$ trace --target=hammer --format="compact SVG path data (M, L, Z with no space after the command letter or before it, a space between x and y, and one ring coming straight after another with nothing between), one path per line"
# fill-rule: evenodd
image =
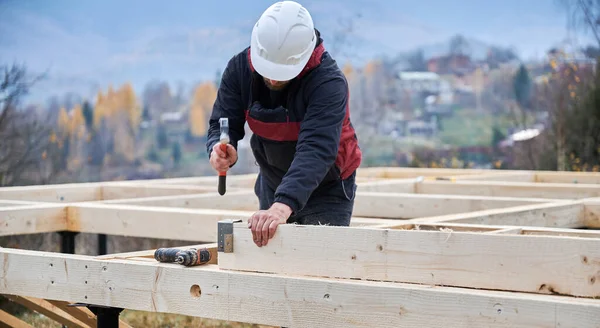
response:
M221 150L226 153L227 151L227 145L230 141L229 137L228 120L227 118L220 118L219 122L220 124L220 141L219 139ZM224 195L226 191L226 179L227 171L219 171L218 187L218 191L220 195Z

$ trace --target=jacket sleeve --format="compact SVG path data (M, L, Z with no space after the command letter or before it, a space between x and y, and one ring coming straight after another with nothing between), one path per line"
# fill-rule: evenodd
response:
M220 131L219 118L228 118L230 142L237 151L238 141L244 138L245 132L244 128L245 120L244 104L241 91L241 74L239 62L239 56L234 56L228 63L223 73L215 101L209 121L209 126L206 145L209 157L213 147L219 140L220 136Z
M289 205L294 213L302 209L306 204L312 192L316 189L335 162L340 142L342 126L346 113L348 98L348 90L346 81L340 77L325 82L315 88L309 97L306 114L302 122L293 162L276 191L274 201Z

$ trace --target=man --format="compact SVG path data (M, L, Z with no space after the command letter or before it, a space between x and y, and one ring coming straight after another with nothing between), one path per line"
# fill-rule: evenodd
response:
M350 120L348 85L342 72L325 49L319 31L314 28L311 16L305 8L293 1L276 2L264 12L253 28L250 46L231 58L224 71L209 123L207 146L212 167L218 171L226 171L237 162L237 142L244 137L244 123L248 124L253 133L251 140L251 149L260 169L254 191L259 198L260 208L248 221L256 246L265 246L280 224L287 223L349 226L356 188L355 177L362 158L356 135ZM225 153L218 148L219 121L221 117L229 119L230 143Z

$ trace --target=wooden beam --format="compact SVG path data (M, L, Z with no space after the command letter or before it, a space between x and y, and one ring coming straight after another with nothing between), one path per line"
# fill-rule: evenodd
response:
M415 178L409 179L389 179L373 181L365 182L357 182L357 190L361 192L384 192L407 193L415 193Z
M58 308L84 323L85 324L92 327L97 327L97 319L95 314L85 307L81 307L69 306L70 302L62 300L48 300L50 303Z
M437 168L419 168L397 167L374 167L372 168L362 168L357 171L357 176L364 176L392 179L405 178L428 177L458 176L469 175L486 174L496 172L503 172L499 170L469 169Z
M486 181L468 181L464 180L455 182L441 181L423 181L415 185L416 193L425 194L475 195L484 196L546 198L553 199L579 199L593 197L600 197L600 186L595 185L555 184L530 183L522 182Z
M199 208L223 209L249 211L257 211L259 208L259 202L253 191L245 191L229 191L224 195L219 195L212 192L204 194L178 195L172 196L147 197L139 198L127 198L103 201L103 203L110 204L148 205L159 207Z
M453 181L474 181L478 180L483 181L494 181L517 182L535 182L535 173L532 171L513 171L499 172L493 171L495 172L487 173L466 175L456 176L451 176Z
M536 181L542 183L555 183L578 184L600 184L600 172L575 172L553 171L537 171L535 173Z
M7 312L4 311L0 309L0 327L17 328L33 328L33 327L24 321L21 320Z
M266 272L273 273L386 281L537 293L548 293L586 297L600 297L600 239L547 236L524 236L451 231L383 230L379 229L306 226L280 226L272 240L266 246L258 247L254 244L252 234L246 225L236 224L234 228L233 243L234 253L219 253L219 268L225 269Z
M580 228L585 226L585 218L583 201L563 201L552 203L517 206L509 208L494 209L474 212L437 216L407 220L402 223L394 226L400 226L404 224L439 223L443 222L448 223L478 224L493 225L501 225L541 227L574 228ZM388 228L394 228L391 224Z
M558 296L419 285L410 284L322 278L260 273L246 273L223 270L214 265L189 268L177 265L123 260L103 261L80 255L58 254L22 250L0 249L0 293L17 293L26 296L110 306L142 311L172 313L222 320L291 327L441 327L576 327L581 328L596 327L600 319L600 300ZM327 251L332 244L318 251Z
M536 227L516 226L489 225L473 224L449 223L441 222L439 223L407 224L393 227L393 229L414 230L439 231L451 231L474 232L478 232L496 234L534 235L555 236L593 238L600 238L600 231L596 230L575 229L563 228Z
M378 193L358 191L355 199L354 216L360 216L378 218L412 218L474 211L492 208L498 208L553 201L548 199L472 196L457 196L423 195L392 193ZM108 204L116 204L147 205L163 207L200 208L222 209L246 211L257 211L259 207L259 202L253 191L233 191L222 196L213 194L193 195L184 195L111 200L102 202Z
M245 221L255 212L232 211L207 209L190 209L112 204L80 203L71 205L68 209L68 230L89 233L98 233L127 236L183 240L197 242L217 242L217 221L225 219L241 219Z
M102 199L102 191L100 183L76 183L72 184L43 185L27 186L5 187L0 188L0 199L7 200L37 201L38 202L59 202L63 203L68 202L91 201Z
M31 297L25 297L14 295L3 295L10 300L23 306L31 310L39 313L53 320L70 328L72 327L79 328L89 328L96 327L87 324L73 317L73 316L62 310L53 304L45 300Z
M116 185L106 186L102 187L103 193L103 200L126 199L159 196L184 195L190 194L211 193L217 194L216 187L200 186L167 185L152 184L144 185L137 185L129 184L127 185L114 186Z
M353 214L359 216L386 218L414 218L461 213L477 211L489 209L504 208L522 205L548 202L557 200L530 198L471 196L433 195L425 195L375 192L363 192L357 191Z
M61 204L39 204L37 205L25 205L0 207L0 236L4 236L24 234L30 234L50 232L65 230L67 226L67 214L65 206Z
M593 200L595 201L590 201L585 203L585 224L587 227L596 228L600 228L600 200Z

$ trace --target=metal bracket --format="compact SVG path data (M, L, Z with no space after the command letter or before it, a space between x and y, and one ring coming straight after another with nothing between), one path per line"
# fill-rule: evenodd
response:
M242 222L242 219L228 219L224 220L220 220L218 223L218 252L231 253L233 252L233 227L234 223Z

